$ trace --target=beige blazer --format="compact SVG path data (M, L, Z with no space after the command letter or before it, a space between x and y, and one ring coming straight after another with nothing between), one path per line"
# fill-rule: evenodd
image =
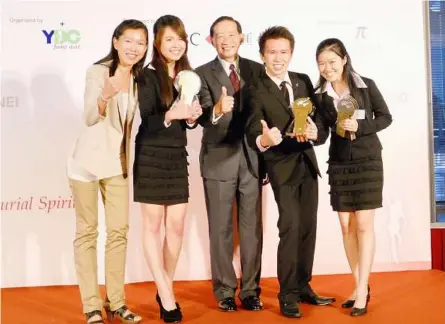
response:
M119 107L122 107L123 95L119 93L109 100L106 107L105 116L99 115L97 101L104 86L104 76L109 70L108 66L96 64L90 67L87 71L84 99L84 107L83 118L86 125L77 140L73 149L72 157L76 164L96 176L100 179L122 174L126 175L129 165L131 130L135 112L137 108L137 89L132 78L130 83L126 119L120 117Z

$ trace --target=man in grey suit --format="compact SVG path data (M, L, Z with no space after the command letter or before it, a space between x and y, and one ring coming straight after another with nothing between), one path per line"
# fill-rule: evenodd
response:
M240 244L242 277L240 281L239 297L243 308L249 310L263 310L263 305L260 299L260 286L262 243L261 198L262 179L261 164L257 153L247 145L244 128L249 114L246 95L247 84L262 73L263 65L238 56L238 50L244 38L240 23L231 17L224 16L217 19L210 28L210 35L218 56L213 60L195 69L202 79L202 87L199 95L203 113L199 120L200 125L204 128L200 156L201 173L203 180L209 224L211 267L214 294L219 303L218 308L223 311L234 311L238 309L234 297L238 284L233 265L233 205L236 200Z

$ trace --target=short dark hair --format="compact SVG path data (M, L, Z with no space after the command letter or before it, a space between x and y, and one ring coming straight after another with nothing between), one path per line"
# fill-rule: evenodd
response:
M291 48L291 52L293 52L295 44L295 40L293 35L286 27L280 26L275 26L267 28L260 36L259 39L259 49L261 54L264 55L265 44L267 40L272 39L279 39L281 38L289 40Z
M210 28L210 36L213 37L214 35L214 27L219 23L223 21L230 21L235 23L236 24L238 33L242 34L242 28L240 23L232 17L228 16L221 16L214 21Z

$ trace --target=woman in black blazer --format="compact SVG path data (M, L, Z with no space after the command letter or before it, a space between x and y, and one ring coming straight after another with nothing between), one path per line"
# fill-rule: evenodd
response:
M134 170L134 201L140 202L143 221L143 244L145 256L158 290L155 300L159 303L161 317L166 322L180 322L183 315L173 293L173 279L182 245L184 222L189 196L188 167L186 146L187 144L186 129L196 127L196 121L202 112L198 99L191 106L178 98L178 93L174 86L174 79L181 70L191 70L187 55L187 35L182 21L175 16L167 15L159 18L153 26L154 38L151 66L144 70L144 79L138 93L141 121L140 127L136 136ZM165 232L161 231L161 224L165 223Z
M331 129L328 168L330 191L330 200L333 210L338 212L343 235L344 246L348 261L355 279L356 288L352 295L342 304L343 308L352 308L351 316L357 316L364 315L367 311L367 305L370 298L368 280L371 270L375 251L374 222L375 209L382 207L383 167L381 151L382 147L377 133L390 125L392 121L392 117L385 102L374 81L359 75L353 70L350 57L343 43L337 39L326 39L317 46L316 58L320 75L316 93L317 100L323 108L325 124ZM338 126L347 132L344 137L337 134L337 106L340 100L348 96L352 96L358 104L358 108L353 116L340 122Z

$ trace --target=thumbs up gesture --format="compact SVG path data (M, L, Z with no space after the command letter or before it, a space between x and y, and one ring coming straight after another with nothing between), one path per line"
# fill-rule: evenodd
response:
M218 102L215 107L217 115L224 114L229 112L233 110L234 104L234 99L232 96L228 96L227 93L227 88L223 86L221 90L221 95Z
M304 135L305 138L309 140L317 140L318 136L318 129L316 125L308 115L307 119L307 123L306 128Z
M275 146L280 144L282 140L282 135L278 128L274 127L270 129L267 124L264 120L261 120L262 128L262 135L260 139L261 145L264 147L268 147Z
M104 74L104 87L102 91L102 94L103 98L107 100L111 98L119 92L122 87L122 85L120 77L116 72L114 76L110 77L108 73L110 72L106 71Z

